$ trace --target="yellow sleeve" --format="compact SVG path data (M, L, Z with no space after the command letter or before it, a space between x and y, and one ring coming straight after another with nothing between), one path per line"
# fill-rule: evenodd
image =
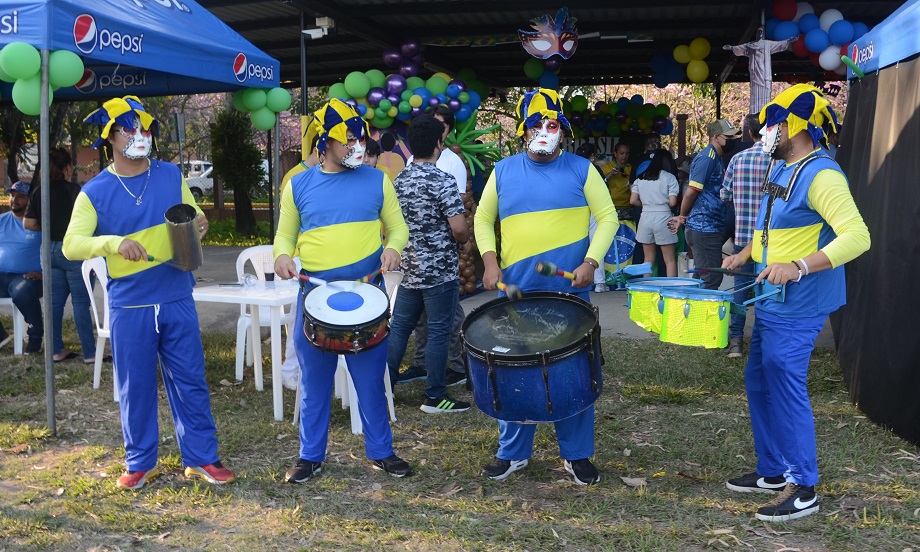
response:
M121 243L125 238L121 236L94 236L98 221L97 213L87 195L81 192L75 201L69 225L64 238L62 250L66 257L71 260L84 260L95 257L116 254Z
M610 247L619 225L617 214L606 185L598 172L590 169L584 188L584 192L589 208L597 223L597 227L588 249L587 256L601 263Z
M856 206L844 175L837 170L823 170L816 175L809 190L808 197L809 205L823 217L838 236L822 249L834 268L854 259L869 249L871 243L868 229Z
M286 186L281 193L280 209L278 227L273 243L273 255L276 259L283 254L293 257L297 244L301 222L300 214L293 199L292 186Z
M386 247L392 249L401 254L408 241L409 235L409 230L402 213L395 189L389 177L384 172L383 183L384 204L381 213L381 220L386 228L387 242Z
M478 251L482 254L489 252L496 252L495 222L497 218L498 202L495 171L493 170L489 177L481 196L474 218L474 234Z
M198 205L193 195L190 190L184 177L182 179L182 202L189 205L193 206L198 214L204 215L202 209Z

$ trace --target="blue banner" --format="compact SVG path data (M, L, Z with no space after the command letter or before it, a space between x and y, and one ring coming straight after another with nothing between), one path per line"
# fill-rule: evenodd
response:
M867 73L879 70L912 56L920 51L920 0L910 0L887 18L850 45L847 56L854 61L863 73ZM852 68L848 68L848 80L856 77Z

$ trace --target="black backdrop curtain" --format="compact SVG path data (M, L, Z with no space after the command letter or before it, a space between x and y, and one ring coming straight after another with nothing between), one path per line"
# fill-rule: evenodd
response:
M872 245L868 252L847 265L847 305L831 317L837 349L851 399L869 418L915 444L920 444L920 150L920 62L915 57L855 81L851 89L837 159L847 176L857 205L870 231Z

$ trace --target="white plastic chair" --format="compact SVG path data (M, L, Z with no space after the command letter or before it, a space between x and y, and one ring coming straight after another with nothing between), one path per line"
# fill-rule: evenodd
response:
M0 299L0 305L5 305L10 307L12 311L13 328L12 332L13 340L14 355L23 355L23 343L27 336L25 332L25 324L23 316L13 302L12 298L5 297Z
M351 425L353 434L363 434L363 426L357 406L358 402L357 393L343 355L339 355L335 378L335 396L342 399L342 408L350 410ZM392 316L399 286L405 275L401 272L390 271L383 274L390 305L390 312ZM384 372L384 381L386 398L391 422L397 422L394 401L394 396L387 366ZM292 424L296 427L299 422L301 396L302 390L298 385L294 406L294 415ZM352 404L356 408L351 408Z
M244 373L244 361L247 366L253 366L253 354L261 354L261 340L258 334L251 336L252 326L251 315L246 305L241 305L241 311L237 326L236 351L236 380L242 381ZM242 281L247 263L251 264L254 273L261 282L265 280L264 264L269 263L274 267L274 257L272 251L272 245L262 245L250 247L241 251L236 261L236 272L238 281ZM287 328L288 332L292 332L296 300L282 317L281 321ZM269 327L271 318L269 310L259 310L259 321L261 327ZM254 373L257 390L263 388L263 380L262 373ZM259 343L258 351L246 344Z
M110 338L110 320L109 301L106 284L108 279L106 260L102 257L96 257L83 261L82 266L82 274L84 283L90 299L97 335L93 386L94 390L100 387L102 365L104 354L105 341ZM96 278L101 284L103 296L103 306L101 316L97 305L91 280L91 272L96 273ZM115 402L119 402L117 382L115 375L115 368L113 359L113 398Z

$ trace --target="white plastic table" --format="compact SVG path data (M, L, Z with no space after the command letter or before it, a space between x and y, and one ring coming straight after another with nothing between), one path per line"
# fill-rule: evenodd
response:
M259 281L255 284L246 286L222 285L196 286L193 291L193 297L195 301L249 305L251 318L251 349L253 353L253 359L256 387L259 391L263 390L262 383L262 367L259 307L267 307L271 313L270 331L271 335L271 359L274 412L275 421L283 420L282 360L282 352L281 319L284 313L284 307L296 302L299 286L296 280L278 280L272 282Z

